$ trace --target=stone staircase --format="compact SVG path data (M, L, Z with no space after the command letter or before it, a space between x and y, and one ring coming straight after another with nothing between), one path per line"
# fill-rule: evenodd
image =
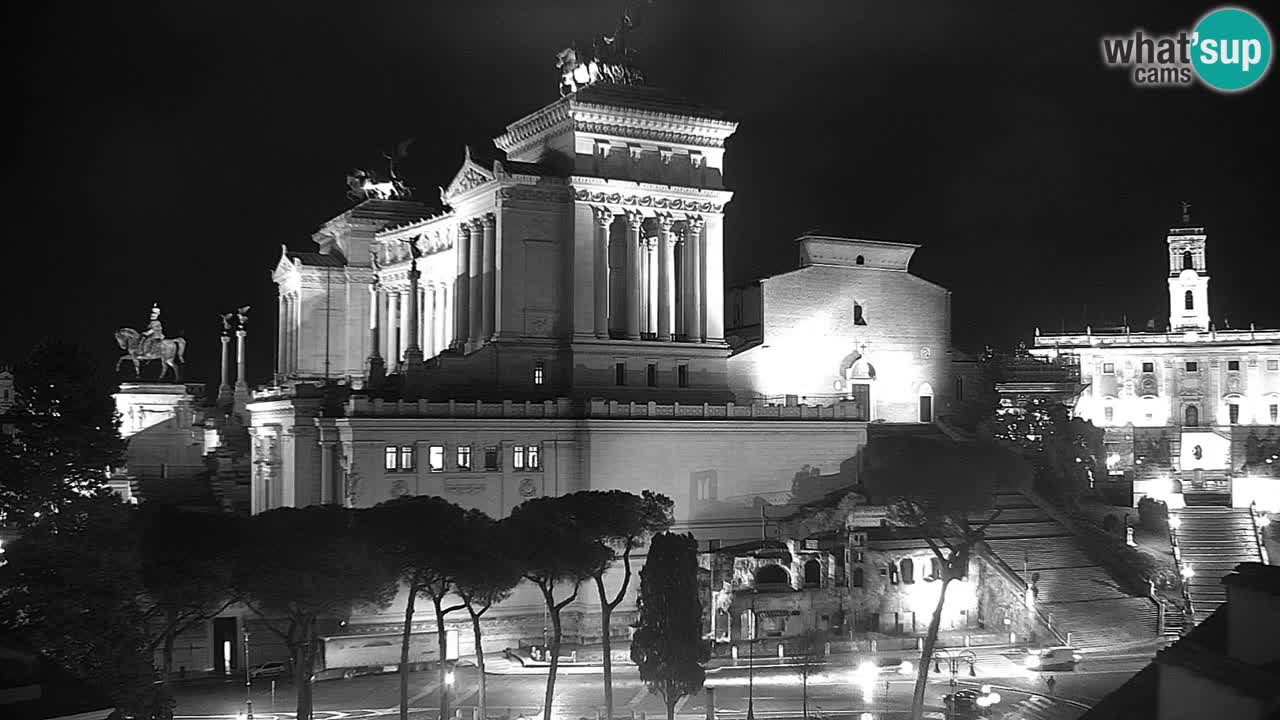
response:
M1085 710L1076 706L1053 701L1045 697L1032 695L1014 705L1004 717L1008 720L1074 720L1084 714Z
M994 554L1033 587L1039 609L1051 618L1054 628L1065 637L1069 632L1072 644L1083 649L1099 648L1119 642L1154 638L1158 624L1158 611L1151 599L1129 596L1108 573L1089 558L1072 532L1019 492L997 494L996 505L1002 513L987 530L987 545Z
M1185 578L1189 568L1192 574L1185 584L1192 606L1195 624L1198 624L1226 601L1226 592L1220 581L1241 562L1262 562L1261 553L1258 546L1250 510L1208 506L1188 507L1173 512L1179 525L1174 531L1179 550L1179 569Z

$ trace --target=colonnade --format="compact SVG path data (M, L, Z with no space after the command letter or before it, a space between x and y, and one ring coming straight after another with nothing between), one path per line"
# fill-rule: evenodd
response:
M371 285L370 324L376 354L389 360L392 366L403 359L410 342L410 322L417 322L417 340L424 357L430 358L451 347L455 340L453 313L454 281L425 281L417 287L416 298L410 285L398 287L381 287L377 284Z
M277 368L279 373L286 374L298 371L298 336L301 323L301 304L298 292L290 292L280 295L278 303L278 326Z
M721 238L709 238L705 232L706 223L704 217L693 215L679 218L665 213L649 219L637 211L626 211L620 215L605 207L592 207L595 220L594 307L595 336L607 339L613 329L629 340L686 341L693 342L720 341L723 337L723 301L717 297L721 291L718 272L713 278L711 271L719 268L722 261ZM620 218L624 223L625 260L621 278L610 278L609 253L613 227ZM620 307L611 302L610 282L624 282L623 300Z

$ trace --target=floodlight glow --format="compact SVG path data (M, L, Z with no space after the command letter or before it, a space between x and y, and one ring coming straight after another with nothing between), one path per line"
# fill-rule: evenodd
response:
M1172 515L1169 519L1168 523L1170 528L1175 530L1179 529L1182 523L1180 517L1176 515Z
M997 704L1001 702L1002 697L999 693L993 692L989 694L989 698L992 705Z
M454 683L455 677L453 670L448 670L445 675L445 684L451 687Z
M979 696L975 701L978 706L984 708L988 707L991 703L987 696Z
M912 674L914 670L913 664L909 661L903 660L899 668L899 673L908 676Z
M1121 460L1121 456L1117 453L1112 453L1107 457L1106 462L1108 468L1112 468L1119 464Z
M857 667L857 674L861 677L874 676L878 673L878 668L872 661L865 660Z
M1261 514L1257 519L1257 523L1259 527L1267 527L1270 522L1269 516L1265 514ZM2 548L0 548L0 552L3 552Z
M1191 565L1185 565L1181 570L1181 574L1184 579L1191 579L1194 575L1194 571Z
M980 693L984 695L988 695L992 693L991 687L988 683L980 686Z

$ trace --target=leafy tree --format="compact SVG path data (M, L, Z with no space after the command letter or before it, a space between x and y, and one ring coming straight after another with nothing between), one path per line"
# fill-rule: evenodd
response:
M256 515L248 522L236 569L235 585L246 603L285 644L290 653L297 693L296 719L311 720L313 711L312 679L318 648L317 624L322 620L347 616L354 607L365 605L387 606L394 596L397 573L393 565L381 561L365 531L366 524L355 522L362 511L332 505L301 508L282 508Z
M0 522L22 529L55 512L75 498L107 493L107 468L122 465L125 446L118 433L118 423L112 393L116 387L97 367L91 356L76 346L58 341L39 346L14 371L15 404L9 411L14 418L12 434L0 434Z
M8 543L0 571L0 625L19 636L59 666L110 695L120 713L145 718L170 718L173 712L173 701L163 686L155 685L146 620L146 598L140 570L141 562L133 508L112 494L86 497L69 496L60 503L56 513L32 520L20 537Z
M1031 468L1014 453L995 445L960 445L944 439L906 435L873 439L866 448L867 468L864 482L868 493L878 502L884 501L890 505L890 520L893 525L922 533L941 566L939 595L923 646L912 706L912 717L917 720L922 717L929 659L933 655L949 583L966 576L970 558L976 546L983 541L986 528L1000 513L994 506L994 492L1001 487L1015 488L1030 482ZM969 519L975 516L985 516L975 525Z
M612 552L583 529L583 518L574 512L574 503L564 496L531 499L516 507L510 516L501 524L512 559L520 569L523 577L537 586L542 594L553 627L549 650L551 659L544 699L544 718L550 718L562 639L561 611L576 599L582 582L590 578L609 562ZM573 593L558 601L555 596L556 587L563 583L572 583Z
M478 717L487 718L487 682L480 620L489 609L509 596L522 579L521 569L512 558L513 551L503 543L507 537L492 518L477 510L468 510L464 518L461 536L466 539L465 549L460 557L459 571L456 577L456 590L471 618L479 677Z
M631 657L638 667L642 681L653 691L662 695L666 704L668 720L673 720L675 706L681 698L694 694L702 688L706 672L701 663L706 660L706 646L701 640L702 606L698 590L697 543L691 534L662 533L653 537L645 565L640 571L639 617L631 648Z
M608 561L595 570L592 576L598 591L601 608L603 666L605 687L606 717L613 718L611 635L611 614L624 598L628 589L632 573L630 554L652 535L668 530L673 522L673 502L669 497L646 490L640 496L618 490L605 491L583 491L566 496L564 501L572 504L585 534L608 550ZM607 592L604 577L609 568L620 559L624 572L620 586L611 598Z
M407 595L402 637L400 672L400 719L408 720L408 683L410 642L416 599L422 593L432 600L436 620L440 682L443 688L446 673L447 637L444 625L445 615L464 606L443 607L444 598L454 589L457 576L464 565L462 555L466 548L464 512L459 506L437 496L403 496L382 503L368 511L364 518L380 555L393 565L399 582L406 587ZM448 694L440 692L440 717L448 717Z
M234 556L226 552L226 539L239 535L245 520L230 514L186 512L166 506L143 505L137 516L141 546L141 578L150 607L146 610L146 621L155 629L148 644L148 651L153 653L157 646L162 648L162 677L169 678L173 671L174 639L190 627L216 616L238 599L233 589Z

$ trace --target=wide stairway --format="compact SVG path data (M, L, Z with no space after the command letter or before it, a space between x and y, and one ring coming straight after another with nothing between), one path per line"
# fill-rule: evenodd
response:
M1124 641L1150 639L1156 635L1158 620L1156 606L1151 600L1126 594L1105 570L1090 560L1074 535L1024 496L1017 493L1001 493L996 498L1001 514L987 530L988 546L1010 568L1033 586L1038 606L1063 636L1070 634L1072 644L1083 649L1098 648Z
M1262 562L1250 510L1207 506L1189 507L1174 511L1173 516L1177 518L1174 534L1179 548L1179 569L1185 579L1190 571L1191 577L1185 581L1194 614L1194 619L1197 625L1226 601L1226 592L1221 583L1222 578L1231 573L1240 562Z

